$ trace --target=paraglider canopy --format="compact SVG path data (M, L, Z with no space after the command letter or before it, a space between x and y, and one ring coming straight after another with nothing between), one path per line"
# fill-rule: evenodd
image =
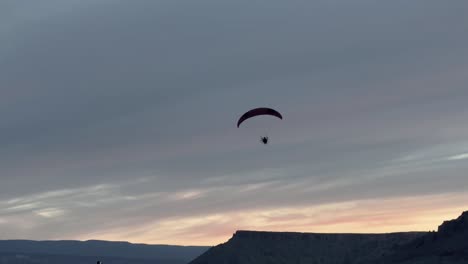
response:
M243 114L238 120L237 125L238 129L242 123L248 119L258 116L271 116L276 117L280 119L283 119L282 115L276 110L271 108L263 107L258 108L252 109ZM268 144L269 140L268 136L265 135L260 138L260 140L264 145Z
M254 117L262 115L267 115L274 116L280 119L283 119L282 115L277 111L271 108L261 107L259 108L257 108L250 110L242 115L239 119L237 123L237 127L239 127L241 123L242 123L246 120L251 118Z

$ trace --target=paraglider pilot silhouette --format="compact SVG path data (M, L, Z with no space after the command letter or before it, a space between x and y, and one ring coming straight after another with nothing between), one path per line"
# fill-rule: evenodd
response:
M280 119L283 119L282 115L277 111L273 109L264 107L259 107L261 108L257 108L250 110L242 115L239 119L237 123L237 127L239 128L239 127L244 121L253 117L264 115L268 115L276 117ZM270 139L266 136L262 136L260 140L264 145L268 144L269 140Z

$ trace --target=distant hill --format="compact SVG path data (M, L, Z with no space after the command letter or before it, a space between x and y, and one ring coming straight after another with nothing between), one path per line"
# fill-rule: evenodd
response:
M290 264L314 263L319 264L422 264L440 263L453 264L468 263L468 212L464 212L458 219L444 222L439 228L437 232L410 232L379 234L329 234L307 233L275 232L237 231L231 239L225 243L212 248L194 260L189 264Z
M10 253L0 253L0 263L5 264L74 264L96 264L97 260L101 260L105 264L184 264L188 263L185 261L170 259L156 259L152 260L148 259L126 258L116 257L87 256L65 255L44 254L40 254L26 253L22 254L18 253L14 254Z
M20 240L0 240L0 264L6 263L11 264L19 263L26 264L32 263L39 264L46 263L50 264L61 263L73 264L84 263L94 263L98 260L109 263L160 264L185 264L205 251L210 247L196 246L182 246L160 245L134 244L126 242L114 242L93 240L87 241L73 241L69 240L61 241L42 241Z

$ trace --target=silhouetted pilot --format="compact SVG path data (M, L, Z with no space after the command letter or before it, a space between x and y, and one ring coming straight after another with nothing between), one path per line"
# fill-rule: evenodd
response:
M261 141L263 144L267 144L268 142L268 137L261 137Z

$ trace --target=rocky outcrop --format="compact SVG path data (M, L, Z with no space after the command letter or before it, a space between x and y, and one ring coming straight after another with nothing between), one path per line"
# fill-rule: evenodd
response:
M257 264L292 263L331 263L335 264L352 263L364 263L381 257L391 253L393 248L401 246L406 243L424 235L425 233L412 232L406 233L376 234L334 234L300 233L264 232L248 231L237 231L231 239L226 243L213 248L208 251L198 258L191 262L191 264L210 264L215 263L236 264L253 263Z
M456 219L448 221L444 221L443 224L438 227L438 234L448 236L446 235L451 235L462 232L467 232L468 230L468 211L464 211L466 212L463 212L461 216L460 216Z
M456 219L444 222L439 227L437 232L431 232L409 243L403 247L395 251L387 260L388 263L428 263L445 263L449 264L468 263L468 210Z
M411 232L380 234L330 234L308 233L278 232L237 231L229 241L225 243L212 248L194 260L190 264L279 264L298 264L305 263L328 264L423 264L438 263L455 264L468 263L468 212L464 212L458 219L444 222L439 228L437 232Z

